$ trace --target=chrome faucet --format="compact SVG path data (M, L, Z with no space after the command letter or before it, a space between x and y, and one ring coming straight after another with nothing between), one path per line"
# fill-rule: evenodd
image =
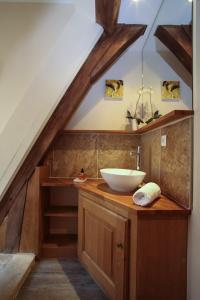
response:
M137 170L140 170L140 166L141 152L141 146L139 146L137 147L136 158L136 166Z
M135 151L130 151L130 156L135 156L136 154L136 169L139 170L140 170L141 155L141 146L137 146L137 150L136 151L134 150Z

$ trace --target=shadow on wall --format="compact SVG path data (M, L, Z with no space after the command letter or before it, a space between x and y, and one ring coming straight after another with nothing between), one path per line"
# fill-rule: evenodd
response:
M192 88L192 76L174 54L164 45L157 39L156 40L156 47L157 51L159 54L167 63L175 72L185 83L191 90Z
M147 86L152 85L155 92L154 98L157 98L156 102L158 102L160 107L164 106L168 110L179 109L183 109L184 106L186 110L187 109L192 109L192 92L191 87L186 84L174 71L160 55L156 52L150 51L146 51L144 58L144 84ZM161 80L176 80L180 81L181 89L181 99L175 103L171 104L161 101Z

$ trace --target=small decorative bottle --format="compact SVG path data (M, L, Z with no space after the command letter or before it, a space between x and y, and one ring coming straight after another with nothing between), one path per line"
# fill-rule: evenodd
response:
M78 178L82 180L86 179L87 176L86 175L84 172L84 169L82 168L80 173L78 177Z
M134 117L132 120L132 130L134 131L138 129L138 124L136 119Z

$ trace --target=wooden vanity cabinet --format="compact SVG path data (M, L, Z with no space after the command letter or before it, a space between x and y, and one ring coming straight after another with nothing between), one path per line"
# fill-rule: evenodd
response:
M78 252L79 258L83 264L105 292L108 295L109 299L127 299L126 294L127 290L126 289L127 262L128 240L129 229L128 226L128 219L121 216L99 205L93 201L87 193L80 192L79 201L79 209L78 247Z
M79 189L79 209L78 216L79 220L78 229L78 254L81 262L104 291L108 298L114 300L186 300L187 288L187 236L188 212L165 198L161 199L160 203L155 204L155 209L141 209L132 205L128 197L112 196L109 198L94 193L94 186L90 191Z

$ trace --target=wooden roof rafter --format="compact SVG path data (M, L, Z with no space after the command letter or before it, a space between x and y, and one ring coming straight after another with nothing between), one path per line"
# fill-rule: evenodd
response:
M101 25L104 29L106 33L111 34L112 34L115 29L117 22L121 1L122 0L95 0L96 14L96 22Z
M191 75L192 73L192 26L190 25L159 25L155 33L155 36L174 54L182 64L189 72Z

